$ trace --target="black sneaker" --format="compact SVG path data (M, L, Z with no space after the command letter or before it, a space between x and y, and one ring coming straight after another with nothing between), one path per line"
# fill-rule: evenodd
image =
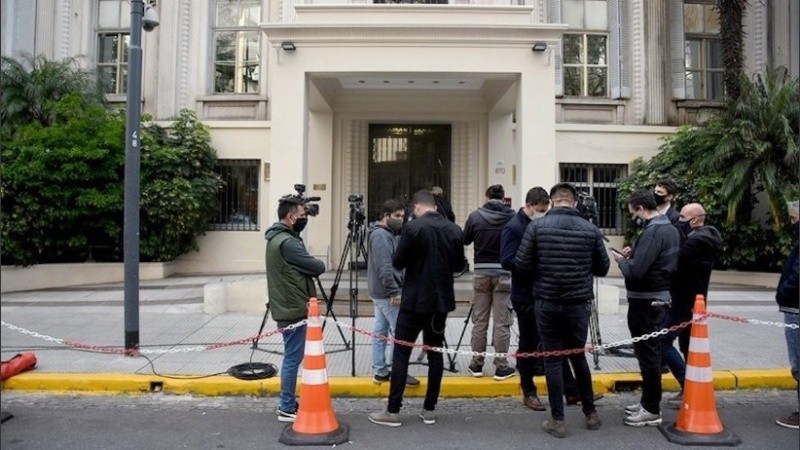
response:
M494 379L500 381L513 377L516 373L516 369L509 367L503 368L497 368L495 372Z
M474 364L470 364L468 367L468 372L474 377L479 378L484 376L483 372L482 371L482 365Z
M279 408L276 412L277 413L278 421L281 422L290 423L295 422L297 413L297 411L284 411Z
M384 375L375 374L373 377L373 383L376 384L381 384L382 382L389 381L391 378L391 372L388 372Z

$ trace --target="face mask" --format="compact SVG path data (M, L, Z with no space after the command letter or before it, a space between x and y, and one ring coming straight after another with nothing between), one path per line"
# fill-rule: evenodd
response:
M543 212L534 211L532 215L530 216L529 216L531 220L534 220L545 216L546 214L547 213Z
M680 221L675 224L675 226L679 232L681 232L683 236L687 236L692 230L692 228L689 222L690 221Z
M309 219L305 218L298 218L293 226L293 230L298 233L302 232L306 226Z
M403 223L403 219L392 218L388 218L387 221L387 226L396 233L398 233L402 227Z
M664 195L654 194L654 197L657 205L661 205L665 203L666 201L666 196Z

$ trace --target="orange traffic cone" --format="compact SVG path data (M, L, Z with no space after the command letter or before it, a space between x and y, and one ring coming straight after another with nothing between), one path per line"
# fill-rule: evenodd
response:
M710 351L708 327L702 317L706 314L704 296L697 294L694 306L694 321L691 326L691 334L684 386L684 390L681 408L674 424L666 425L662 424L658 427L670 442L685 445L716 445L735 446L741 444L741 439L730 431L725 429L720 421L715 402L713 376Z
M302 382L300 392L300 404L295 422L285 428L279 440L282 444L291 445L331 445L343 443L349 441L349 426L338 421L333 411L328 381L326 359L323 346L322 322L317 298L310 298L306 340L303 364Z

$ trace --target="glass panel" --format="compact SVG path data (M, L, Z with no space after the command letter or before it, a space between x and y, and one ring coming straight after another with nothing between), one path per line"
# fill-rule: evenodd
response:
M707 80L708 99L719 100L723 99L724 92L723 73L721 72L709 72L707 74L708 82Z
M587 35L587 64L607 65L607 57L606 53L607 49L606 42L608 38L604 35Z
M686 69L695 69L701 67L700 60L700 51L701 41L697 40L687 39L685 42L685 51Z
M703 5L693 4L684 4L683 13L684 11L684 33L703 33Z
M120 1L120 17L119 28L130 29L131 19L131 13L130 4L128 0Z
M707 55L705 63L706 64L706 68L711 69L723 68L722 55L722 49L721 40L715 39L706 39L707 47Z
M587 96L607 96L607 68L591 67L588 70L588 77Z
M582 95L583 73L583 67L564 67L564 95L573 96L578 96Z
M240 35L241 35L244 47L243 61L260 61L260 42L259 38L261 33L258 31L247 32L241 32Z
M581 64L583 61L582 54L583 56L583 35L565 34L563 37L563 46L564 44L563 54L564 64Z
M127 65L121 65L119 73L120 77L118 81L117 93L123 94L127 92L127 78L128 74Z
M244 26L256 26L260 25L261 21L260 13L261 9L260 6L260 2L254 1L247 4L242 5L242 19L241 24Z
M216 32L216 40L215 61L235 61L236 40L236 32Z
M100 81L102 88L103 92L108 94L112 94L116 93L117 83L117 70L116 66L98 66L98 77Z
M216 5L216 18L215 25L219 27L231 27L237 25L237 18L239 10L238 5L229 0L217 0Z
M130 44L130 34L122 34L122 45L120 51L121 51L120 60L124 62L128 61L129 50Z
M585 24L584 19L584 9L583 0L562 0L562 21L570 26L570 28L577 29L583 29Z
M216 26L221 27L234 27L257 26L261 23L260 12L260 1L254 0L241 1L223 0L218 0L216 10Z
M714 5L704 5L704 29L705 33L714 34L718 34L720 30L719 14Z
M115 34L111 35L98 35L98 54L97 59L98 63L117 62L118 38L119 35Z
M686 86L686 93L687 99L703 99L702 84L702 72L698 71L687 71Z
M257 63L255 64L248 64L243 67L242 75L243 79L242 92L245 93L253 93L258 92L258 81L259 76L258 65Z
M585 22L586 29L593 30L608 30L607 7L605 0L588 0L584 3L586 7L585 12Z
M235 68L233 62L221 63L219 62L215 64L215 77L214 92L219 93L234 93L234 74Z
M120 0L101 0L99 4L98 15L98 28L118 28L120 24Z

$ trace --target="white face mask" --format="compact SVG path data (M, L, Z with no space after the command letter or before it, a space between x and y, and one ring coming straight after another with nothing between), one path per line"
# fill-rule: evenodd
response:
M529 216L531 220L534 220L545 216L546 214L546 212L542 212L534 211L532 215Z

